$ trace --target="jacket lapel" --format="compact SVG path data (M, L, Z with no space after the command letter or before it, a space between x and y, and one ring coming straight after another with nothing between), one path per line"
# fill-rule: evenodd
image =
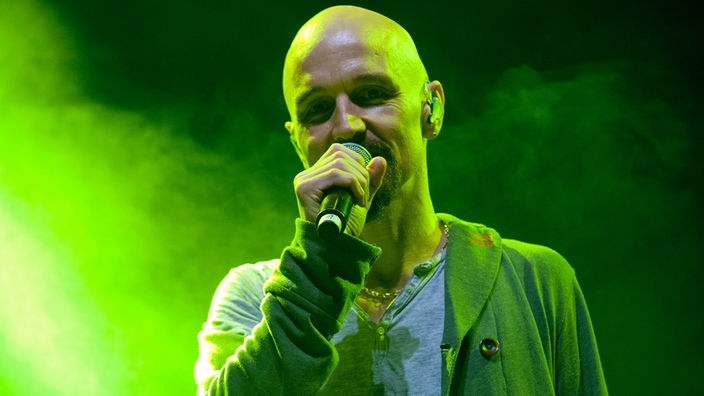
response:
M450 215L438 214L439 218L449 226L449 237L445 267L445 321L442 346L444 372L443 387L447 390L447 382L452 374L461 341L475 323L482 311L493 288L498 273L502 250L500 237L496 231L482 225L464 222Z

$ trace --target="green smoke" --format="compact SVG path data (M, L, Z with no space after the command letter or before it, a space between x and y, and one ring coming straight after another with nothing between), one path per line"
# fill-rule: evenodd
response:
M295 208L289 210L293 193L273 183L286 176L268 177L261 163L271 160L271 154L240 153L240 162L227 161L233 156L205 149L177 131L193 121L178 108L157 109L148 114L111 108L83 94L75 73L83 64L70 34L53 14L36 3L23 1L4 4L0 13L0 142L0 319L4 324L0 333L3 394L91 395L182 394L193 390L192 365L197 355L195 335L207 312L208 301L218 281L230 267L249 259L267 257L286 243ZM244 113L227 127L229 132L248 133L263 129ZM268 146L282 150L288 143L282 128L279 141ZM283 211L269 196L278 196L290 205Z
M279 72L286 46L299 24L319 9L293 5L277 14L265 7L229 3L219 8L170 3L19 0L0 2L0 373L0 394L172 395L193 393L192 366L197 354L196 335L216 285L232 265L275 257L289 240L296 211L291 182L299 166L282 126L285 119ZM612 16L604 24L588 21L604 10L574 8L572 18L542 14L550 5L536 3L519 7L487 6L465 15L449 4L434 7L443 29L428 30L428 20L417 16L423 6L383 10L409 28L433 77L443 81L447 96L447 116L440 137L429 143L432 190L436 209L497 228L505 236L553 246L574 265L590 306L612 394L698 394L704 391L695 378L702 371L700 334L704 330L695 305L701 298L701 128L693 114L695 98L670 52L669 39L685 46L684 26L671 35L662 23L652 33L634 30L633 53L621 53L616 43L628 30L656 20L645 3L634 8L646 23ZM695 70L694 51L685 51L687 64ZM628 9L626 4L609 4L609 12ZM550 56L563 62L552 67Z

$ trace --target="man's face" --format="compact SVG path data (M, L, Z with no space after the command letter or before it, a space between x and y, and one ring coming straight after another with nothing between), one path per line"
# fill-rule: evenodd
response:
M292 139L304 164L308 166L316 162L332 143L353 141L364 145L373 156L383 156L388 162L387 172L369 214L369 220L374 220L379 214L379 208L388 204L395 193L420 170L425 162L421 123L424 96L423 91L424 76L409 72L402 55L393 53L394 49L389 43L358 31L341 29L325 36L304 51L300 59L288 74L290 79L285 87L285 94L292 120L289 126Z

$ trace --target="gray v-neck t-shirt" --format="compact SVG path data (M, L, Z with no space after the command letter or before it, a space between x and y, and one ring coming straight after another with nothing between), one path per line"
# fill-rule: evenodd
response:
M389 306L377 325L372 321L364 310L355 304L346 317L340 332L333 336L332 341L339 354L339 364L319 394L352 395L430 395L439 394L441 387L441 342L444 319L444 271L445 251L429 260L416 266L411 280Z

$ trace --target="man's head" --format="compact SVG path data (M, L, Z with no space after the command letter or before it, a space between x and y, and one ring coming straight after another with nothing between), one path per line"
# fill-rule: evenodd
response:
M384 156L389 164L381 189L375 198L377 208L386 205L401 188L418 188L417 182L427 183L425 153L426 141L436 136L442 124L442 117L438 117L433 123L428 122L431 99L436 98L436 108L442 108L444 96L440 82L430 82L410 35L397 23L382 15L365 9L349 6L336 6L324 10L307 22L296 35L286 56L283 77L284 96L291 119L286 125L299 156L306 167L314 163L332 143L350 141L361 143L375 156ZM370 214L372 220L376 211L373 205Z

